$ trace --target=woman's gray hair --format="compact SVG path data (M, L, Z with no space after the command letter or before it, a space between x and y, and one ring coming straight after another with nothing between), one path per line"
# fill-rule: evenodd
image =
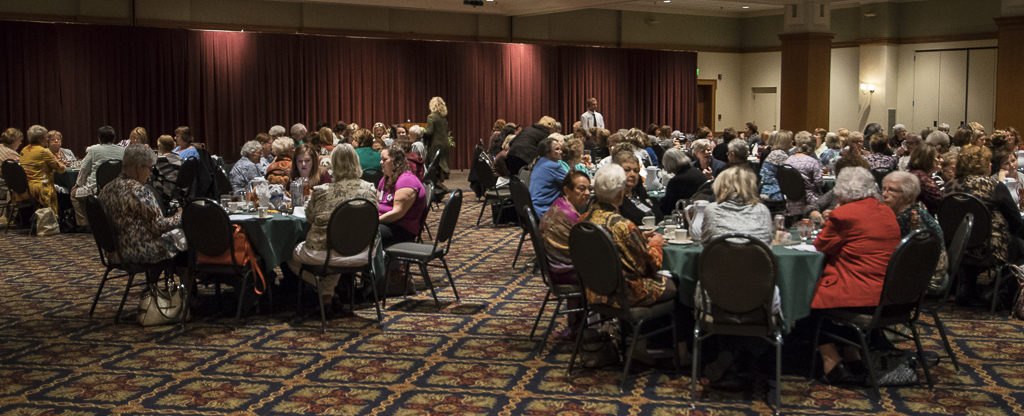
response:
M254 152L262 150L262 146L260 142L255 140L251 140L244 143L241 149L240 154L243 158L247 158L251 156Z
M884 177L883 183L886 181L891 181L901 188L903 198L908 201L912 201L917 199L920 193L920 181L918 177L906 171L893 171Z
M46 147L39 143L43 139L47 137L48 130L44 127L40 125L31 125L26 131L25 135L27 139L29 144L35 144Z
M678 147L673 147L665 151L661 162L666 171L673 173L677 173L681 167L690 165L691 161L684 150Z
M616 164L607 164L599 169L595 174L594 179L594 192L598 201L614 204L620 202L615 199L620 198L620 193L625 189L626 177L625 172L622 167Z
M139 143L133 143L128 146L125 149L122 160L122 172L126 173L131 169L145 165L155 165L157 160L157 156L153 150L148 147L148 145Z
M698 139L692 143L691 148L691 152L695 155L700 152L707 148L713 148L714 144L708 139Z
M276 138L286 134L286 130L283 126L279 125L273 125L268 131L268 135L272 137L272 138Z
M815 149L815 140L813 136L810 132L806 131L799 131L795 136L795 145L797 152L812 155Z
M272 151L275 156L286 156L291 157L294 153L294 140L289 137L279 137L273 141L272 146Z
M835 149L840 149L842 145L840 138L838 134L834 132L828 132L825 136L825 143L828 148Z
M408 130L408 134L411 140L415 141L415 139L421 138L425 129L419 125L412 125Z
M362 171L358 156L351 144L347 143L341 143L333 149L331 156L331 163L332 177L333 181L339 181L347 179L359 179L362 175ZM377 186L377 184L372 185Z
M878 198L878 188L874 177L870 171L862 167L855 166L845 168L839 172L833 192L841 203L853 202L870 197Z
M742 139L731 139L727 144L727 151L733 153L738 159L745 160L748 156L749 152L746 141Z

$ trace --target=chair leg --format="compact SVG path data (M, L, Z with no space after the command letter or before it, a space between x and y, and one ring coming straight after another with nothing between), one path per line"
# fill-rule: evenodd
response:
M781 376L782 354L782 348L783 340L781 332L777 331L775 335L776 353L775 380L776 384L775 389L775 414L779 416L782 405L781 398Z
M815 373L818 356L819 347L818 345L820 338L821 327L822 323L822 319L818 318L815 323L815 330L813 338L809 369L809 372L807 376L809 379L813 379L815 377Z
M132 273L128 275L128 281L125 287L125 291L124 292L115 317L115 323L119 323L121 314L126 301L135 276L136 274Z
M460 297L458 293L457 289L454 283L453 277L450 271L446 261L444 257L439 257L443 265L448 279L451 287L456 298L456 302L460 302Z
M478 217L476 224L478 228L481 220L485 210L488 205L486 199L485 199L481 206L481 210L478 216Z
M1003 279L1003 271L1005 267L999 267L994 280L994 285L992 291L992 299L990 309L990 314L995 314L1000 298L999 293L1000 289Z
M697 322L693 331L693 347L692 360L691 383L691 409L696 409L697 403L699 400L699 396L697 390L697 386L699 378L699 372L700 368L699 364L700 348L701 344L699 322Z
M315 288L315 292L319 307L321 318L321 332L326 334L326 318L325 307L323 303L323 300L320 294L320 276L314 276L316 283Z
M371 271L370 276L371 276L370 280L371 290L373 296L377 317L378 323L378 327L382 329L382 324L383 316L380 303L380 299L377 292L376 287L376 283L373 279L373 275Z
M89 316L92 317L97 304L100 297L105 284L108 279L109 274L113 269L107 266L107 269L101 278L101 282L95 296L93 301L89 312Z
M435 289L431 280L425 263L419 262L418 264L423 278L427 286L430 290L436 305L439 311L442 309L439 302Z
M249 271L251 272L242 275L242 280L239 285L237 300L235 319L235 324L236 326L240 325L241 321L241 315L245 299L246 293L248 290L248 283L250 279L249 274L253 272Z
M544 312L546 305L550 299L551 293L550 289L548 289L545 297L539 310L529 337L531 341L532 340L538 325ZM557 306L556 308L556 314L557 312Z
M555 307L542 337L543 340L547 340L552 331L555 325L555 320L558 315L563 303L563 299L559 298L556 303Z
M916 326L913 321L908 324L911 330L916 348L916 355L925 374L928 385L930 389L934 389L934 382L927 364L924 359L922 346Z
M521 235L516 251L512 265L512 269L515 269L518 258L520 255L523 246L525 241L526 232L524 229L521 233Z
M632 336L630 341L630 345L627 352L625 364L623 370L622 378L620 381L620 392L625 391L625 386L629 373L637 341L640 337L640 329L642 328L643 320L639 320L632 328Z
M950 343L948 339L944 325L937 311L934 310L929 312L935 323L935 325L940 335L944 347L954 366L954 369L958 372L960 371L957 357L953 351Z
M576 357L579 355L580 348L581 348L583 332L584 332L587 325L588 310L584 309L583 317L580 321L577 332L576 336L575 345L569 363L567 371L567 378L571 378L572 373Z
M859 330L857 330L858 337L861 345L863 359L868 370L869 381L871 390L869 390L869 394L873 400L880 400L881 395L878 384L878 379L875 370L871 364L873 362L865 334Z
M669 350L673 351L673 364L674 364L676 373L681 373L681 364L678 352L679 342L677 322L677 317L674 311L671 315L672 346Z

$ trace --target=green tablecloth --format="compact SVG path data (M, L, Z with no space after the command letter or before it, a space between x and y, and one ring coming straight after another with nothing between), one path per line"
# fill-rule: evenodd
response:
M299 242L304 240L309 227L305 218L279 213L263 219L254 217L231 221L241 226L249 236L254 249L259 256L264 260L266 266L271 269L290 259L294 248Z
M54 184L62 186L69 190L76 184L77 178L79 174L79 170L68 169L63 173L59 173L54 175Z
M787 328L791 328L794 322L809 315L811 303L817 283L823 269L825 258L824 253L800 251L773 245L772 252L776 255L778 283L784 320ZM692 307L698 272L698 257L702 250L702 244L690 245L666 245L663 250L664 255L663 268L678 274L680 278L678 293L681 303Z

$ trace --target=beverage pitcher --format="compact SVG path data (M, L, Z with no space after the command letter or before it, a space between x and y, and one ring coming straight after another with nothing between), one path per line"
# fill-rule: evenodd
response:
M701 235L704 216L704 211L709 202L705 200L695 200L692 204L687 206L684 211L689 227L690 234L695 240Z

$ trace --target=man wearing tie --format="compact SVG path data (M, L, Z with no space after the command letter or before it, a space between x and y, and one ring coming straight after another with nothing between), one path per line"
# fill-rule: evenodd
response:
M585 100L586 111L582 114L580 119L581 123L581 128L588 131L593 127L604 129L605 125L603 117L597 110L598 103L596 98L592 97Z

